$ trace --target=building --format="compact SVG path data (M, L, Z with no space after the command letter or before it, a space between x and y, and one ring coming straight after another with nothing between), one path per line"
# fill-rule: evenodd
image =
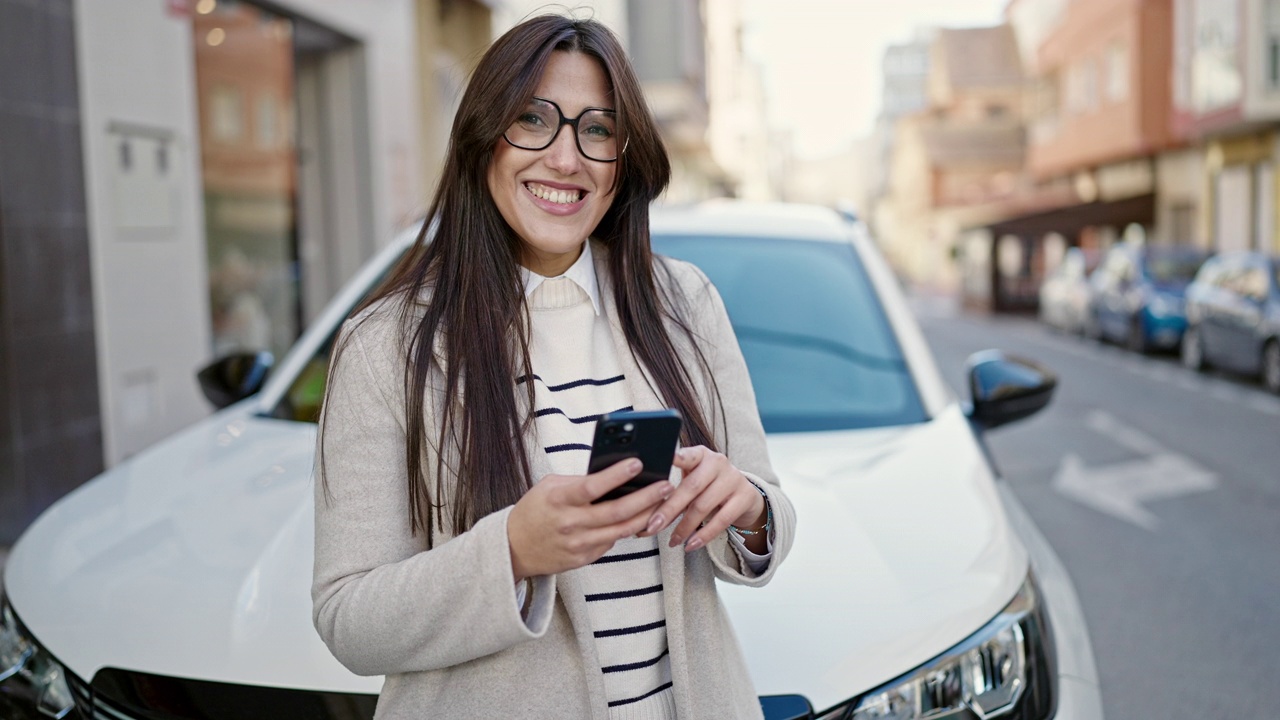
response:
M387 0L373 4L334 0L278 0L260 5L246 0L0 0L0 243L0 545L11 541L41 509L91 476L210 412L193 375L221 353L284 350L345 279L378 247L422 213L435 178L458 87L476 53L489 42L490 6L469 0Z
M1005 217L966 234L964 255L967 301L999 310L1027 310L1035 308L1041 277L1055 266L1068 246L1103 248L1122 236L1138 240L1169 243L1192 243L1197 190L1194 154L1184 150L1185 140L1171 121L1171 75L1173 71L1173 1L1165 0L1013 0L1006 14L1018 30L1022 55L1027 61L1027 170L1033 182L1006 205Z
M1003 211L1002 203L1020 190L1025 148L1022 114L1023 79L1021 62L1012 29L1007 25L992 27L938 30L931 43L927 82L929 103L927 109L903 116L896 121L888 191L875 211L880 238L890 261L912 282L944 291L955 291L961 281L955 262L962 229L989 222Z
M1280 3L1275 0L1242 0L1238 2L1175 0L1175 40L1174 119L1177 129L1196 141L1194 164L1202 171L1194 191L1200 212L1186 221L1193 226L1197 243L1215 250L1253 249L1280 254L1280 236L1277 232L1277 198L1276 165L1280 150L1280 133L1275 132L1280 119Z

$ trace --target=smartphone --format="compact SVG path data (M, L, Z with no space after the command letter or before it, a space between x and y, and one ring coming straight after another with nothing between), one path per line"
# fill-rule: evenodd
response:
M618 498L651 484L668 478L682 427L682 418L677 410L668 409L655 411L630 411L610 413L602 416L597 423L587 473L595 473L628 458L639 458L644 464L640 474L595 501L601 502Z

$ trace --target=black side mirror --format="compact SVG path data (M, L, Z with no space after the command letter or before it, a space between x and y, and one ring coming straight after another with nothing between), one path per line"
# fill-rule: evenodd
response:
M255 353L237 353L220 358L198 372L197 378L204 395L215 407L221 409L252 395L261 389L274 362L274 356L270 352L262 351Z
M984 429L990 429L1025 418L1041 410L1049 403L1057 383L1056 375L1045 367L1027 359L1009 356L998 350L986 350L971 355L966 363L972 402L969 417Z
M786 695L760 696L759 699L765 720L812 720L814 713L812 706L808 699L801 695Z

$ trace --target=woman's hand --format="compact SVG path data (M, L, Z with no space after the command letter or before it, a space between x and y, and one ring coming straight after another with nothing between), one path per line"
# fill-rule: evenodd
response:
M653 509L675 490L669 481L663 480L620 498L592 505L593 501L638 475L642 467L641 461L633 458L615 464L599 472L583 476L547 475L534 485L516 504L508 517L507 528L514 579L516 583L527 577L552 574L584 566L596 560L611 548L617 540L635 535L649 527Z
M701 446L681 449L675 457L675 463L683 472L683 479L672 495L654 514L655 519L661 518L642 534L651 535L662 530L673 519L682 513L684 517L672 534L670 543L672 547L687 540L685 547L687 553L703 547L713 538L727 529L730 524L745 529L760 529L767 519L765 499L751 482L722 454ZM757 553L765 552L765 540L762 534L747 539L748 548Z

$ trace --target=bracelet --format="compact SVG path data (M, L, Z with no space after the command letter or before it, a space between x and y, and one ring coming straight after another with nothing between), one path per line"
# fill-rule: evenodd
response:
M752 530L740 528L730 524L730 529L744 537L749 537L768 532L771 526L772 520L772 512L768 497L764 490L754 483L749 483L753 488L757 490L764 499L766 507L766 521L760 530Z

